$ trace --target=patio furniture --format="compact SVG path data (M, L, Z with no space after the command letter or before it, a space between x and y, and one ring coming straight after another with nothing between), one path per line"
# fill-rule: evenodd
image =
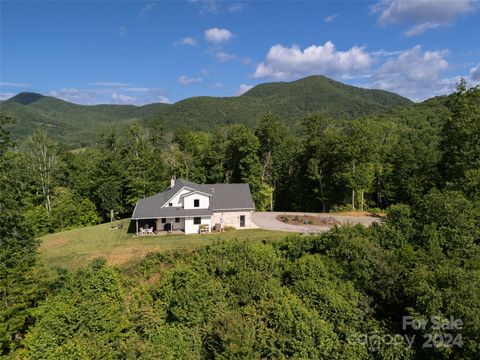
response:
M207 234L209 231L208 224L202 224L200 225L199 226L199 233L202 234Z

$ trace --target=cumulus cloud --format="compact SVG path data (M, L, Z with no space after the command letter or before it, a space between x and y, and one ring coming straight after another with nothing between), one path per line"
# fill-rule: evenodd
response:
M444 59L448 54L448 50L436 51L423 51L420 45L418 45L401 53L396 59L390 60L384 63L376 73L380 76L388 76L397 74L401 74L408 80L412 80L417 82L426 83L436 80L440 72L444 70L448 67L448 62Z
M243 94L249 90L253 88L253 85L243 84L241 84L235 93L236 96L239 96Z
M440 93L445 90L446 83L442 76L443 72L448 68L449 64L446 58L449 54L448 50L434 51L423 51L421 47L418 45L410 49L407 49L397 56L386 61L374 72L367 87L378 88L395 92L415 100L422 100L433 95Z
M157 101L161 103L171 104L171 100L168 97L161 95L159 97L158 95Z
M308 75L313 74L322 74L332 76L343 74L352 74L361 72L369 68L372 63L372 57L361 47L355 46L346 51L340 51L336 50L335 46L331 41L327 41L324 45L312 45L302 50L298 46L294 45L289 48L279 44L271 47L267 54L265 61L258 65L255 72L252 76L254 78L261 78L265 77L279 80Z
M113 93L111 96L114 103L119 104L135 104L136 102L136 98L132 96L124 95L126 94L121 94Z
M329 16L328 16L323 20L327 23L332 22L337 18L338 18L339 15L338 14L334 14Z
M162 102L171 103L163 90L159 88L144 87L124 86L129 84L115 83L90 83L93 84L104 84L96 88L83 89L79 88L62 88L58 90L49 91L49 95L71 102L84 105L107 104L121 104L142 105L157 102ZM107 84L111 84L109 87Z
M187 45L188 46L195 46L196 44L196 40L192 37L184 37L184 38L177 40L174 44L177 46Z
M445 0L441 1L435 0L417 0L413 1L401 0L381 0L372 7L372 12L379 14L378 21L381 25L400 24L405 24L413 26L403 34L410 36L418 35L429 29L450 25L459 17L465 14L473 12L478 5L478 1L472 0Z
M178 78L178 82L182 85L188 85L201 82L204 80L202 78L198 78L192 77L192 78L185 76L187 75L182 75Z
M98 104L100 103L97 95L95 91L91 90L87 90L75 88L60 88L62 89L50 91L49 94L50 95L63 100L79 104L90 105Z
M5 87L22 88L27 88L32 87L32 85L27 83L23 83L9 82L0 82L0 86Z
M211 43L219 44L229 40L234 37L233 33L227 29L222 29L215 27L216 28L212 28L205 30L204 34L205 38L208 42L213 42Z
M470 72L471 76L471 79L475 81L480 81L480 64L476 67L472 68Z

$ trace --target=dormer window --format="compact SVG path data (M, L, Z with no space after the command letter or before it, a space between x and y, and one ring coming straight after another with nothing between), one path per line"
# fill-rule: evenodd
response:
M172 207L173 205L174 204L170 202L169 205L169 207Z
M200 205L200 200L198 199L194 199L194 207L199 207Z

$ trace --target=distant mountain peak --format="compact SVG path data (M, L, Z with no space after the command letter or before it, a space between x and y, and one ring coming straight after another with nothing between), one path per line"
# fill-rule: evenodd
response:
M37 93L29 92L22 92L8 99L7 102L12 102L17 103L23 105L27 105L38 101L45 97L46 96Z

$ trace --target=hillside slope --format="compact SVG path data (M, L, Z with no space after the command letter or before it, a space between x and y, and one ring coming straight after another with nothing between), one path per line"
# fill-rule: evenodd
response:
M87 106L70 103L56 98L33 93L21 93L0 103L0 110L16 117L18 121L11 129L17 140L29 135L38 128L45 128L53 135L74 146L88 145L109 126L114 125L121 127L134 121L147 119L161 122L167 129L182 126L195 130L209 131L228 124L240 123L254 128L261 117L268 112L274 112L292 127L307 113L318 112L333 118L354 118L398 107L402 107L412 104L410 100L386 91L357 88L334 81L323 76L311 76L306 78L291 82L264 83L237 97L194 97L180 101L172 105L166 104L151 104L143 106L123 105L101 105Z
M412 104L410 100L393 93L380 90L374 90L359 88L343 84L322 76L311 76L292 82L281 82L260 84L239 97L195 97L180 101L167 108L157 118L168 125L181 124L195 130L204 130L227 124L240 123L254 128L259 120L268 112L273 112L292 127L308 113L317 112L333 118L355 118L397 107L403 107Z
M104 131L110 126L115 125L121 128L125 125L153 113L159 113L169 104L153 104L140 107L129 105L101 105L85 106L72 103L52 97L38 94L24 92L0 103L0 110L16 118L17 122L11 130L15 138L20 139L29 135L37 129L43 128L53 135L74 146L81 146L89 144L100 133Z

